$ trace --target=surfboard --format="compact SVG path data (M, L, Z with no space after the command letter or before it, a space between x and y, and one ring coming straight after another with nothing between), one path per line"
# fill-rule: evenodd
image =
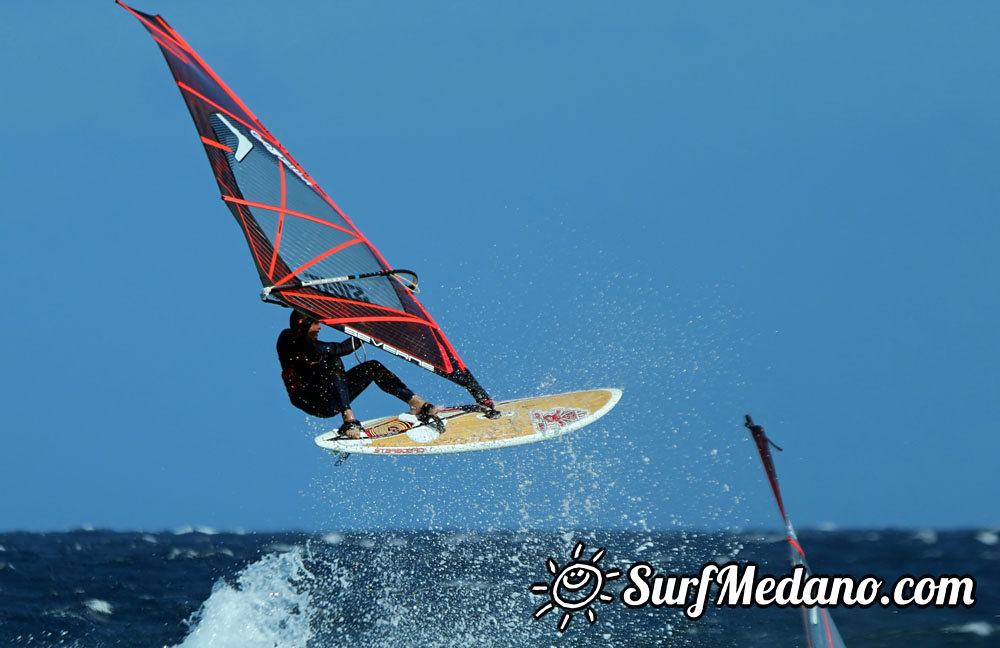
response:
M443 408L439 415L444 423L443 432L421 423L410 413L384 417L362 422L365 429L360 439L350 439L338 435L336 430L317 435L315 443L322 448L342 453L386 455L426 455L484 450L534 443L564 435L590 425L610 411L623 395L620 389L606 388L497 402L495 406L500 415L490 419L481 411L472 411L461 407Z

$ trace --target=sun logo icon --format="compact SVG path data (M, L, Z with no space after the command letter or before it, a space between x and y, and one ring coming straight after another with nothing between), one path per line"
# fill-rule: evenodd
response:
M561 608L564 612L558 624L559 633L566 631L574 612L583 610L588 621L592 624L596 622L597 615L590 605L596 601L607 603L613 601L615 597L602 590L606 582L621 577L621 571L616 569L605 572L597 564L607 551L602 548L595 552L588 561L580 559L585 546L582 542L578 542L571 553L572 560L561 570L552 558L547 559L547 569L554 577L551 583L533 583L530 589L531 593L548 595L550 599L534 612L533 616L537 620L556 607Z

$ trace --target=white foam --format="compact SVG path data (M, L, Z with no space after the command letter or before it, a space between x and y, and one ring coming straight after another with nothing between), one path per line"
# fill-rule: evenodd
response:
M427 578L408 569L399 569L399 550L377 542L378 549L365 558L379 575L373 580L355 581L354 568L342 567L324 544L312 542L285 553L270 553L231 578L220 580L189 623L190 631L177 648L303 648L310 645L321 646L363 645L370 648L399 648L406 645L433 648L493 647L530 645L539 631L537 626L525 624L525 596L510 597L510 588L523 586L467 574L455 579L442 572L436 578L439 588L431 597L422 592ZM345 618L355 619L366 626L361 644L343 642ZM530 553L531 565L537 568L537 555ZM516 562L505 554L503 565ZM470 594L477 608L470 608Z
M267 555L238 574L235 586L221 580L214 586L212 593L192 619L193 629L179 646L186 648L300 648L309 644L312 634L309 621L309 589L301 584L312 576L304 567L302 548L298 547L289 552Z
M296 545L285 543L278 542L274 542L267 546L267 550L273 552L277 552L281 553L293 551L296 549Z
M655 546L652 541L647 540L643 544L636 548L635 553L639 554Z
M339 533L328 533L322 536L322 540L327 543L333 545L337 545L342 543L346 539L343 535Z
M443 543L447 545L448 547L453 549L457 546L469 542L473 542L476 540L476 536L467 533L459 532L455 532L443 538Z
M108 602L104 600L94 598L96 599L90 599L84 602L84 605L92 612L98 614L109 616L113 614L113 606Z
M991 530L984 530L976 534L975 539L984 544L991 546L1000 543L1000 535L997 531Z
M215 535L219 532L212 527L202 526L194 527L190 525L185 525L174 530L174 535L186 535L194 533L198 533L206 535Z
M944 632L957 633L965 633L974 635L980 637L987 637L993 634L997 629L989 623L984 622L972 622L957 626L949 626L944 628Z
M202 551L198 551L188 548L181 549L173 547L167 557L167 560L188 559L195 559L208 558L220 555L224 555L230 557L234 557L233 551L226 547L216 550Z
M914 533L913 538L927 544L935 544L938 540L938 535L933 529L923 529Z

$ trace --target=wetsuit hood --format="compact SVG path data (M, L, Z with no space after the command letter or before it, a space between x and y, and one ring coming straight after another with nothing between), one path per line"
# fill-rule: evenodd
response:
M297 334L307 331L312 324L317 322L316 319L297 310L293 309L290 315L289 322L289 328Z

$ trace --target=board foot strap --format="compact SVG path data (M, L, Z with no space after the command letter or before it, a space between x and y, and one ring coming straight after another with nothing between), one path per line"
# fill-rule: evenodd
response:
M501 417L502 413L494 407L493 408L492 403L489 406L480 404L470 405L465 405L457 406L450 409L455 409L467 412L476 412L484 414L489 419L496 419Z

